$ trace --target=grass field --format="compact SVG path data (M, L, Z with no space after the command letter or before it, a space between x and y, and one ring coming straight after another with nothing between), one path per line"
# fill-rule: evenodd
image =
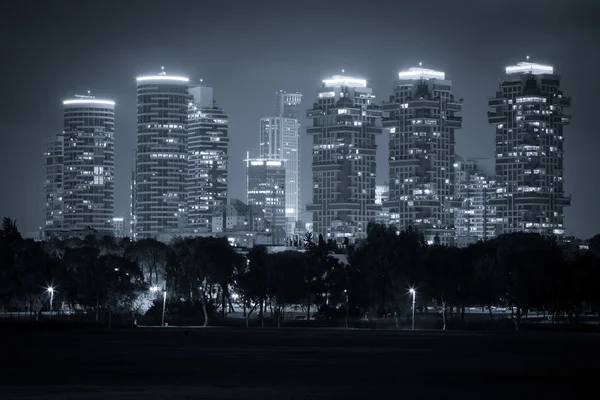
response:
M581 394L596 392L596 379L600 370L600 336L588 334L532 333L494 334L477 333L302 329L259 329L211 328L186 330L181 328L109 330L42 330L14 328L0 331L4 370L0 375L0 399L261 399L434 398L510 399L531 396L538 398L577 397Z

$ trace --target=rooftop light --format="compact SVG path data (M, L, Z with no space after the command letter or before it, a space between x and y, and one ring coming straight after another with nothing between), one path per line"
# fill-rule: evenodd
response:
M335 75L330 79L324 79L323 82L327 87L345 86L354 87L366 87L366 80L358 78L351 77L340 75Z
M114 106L116 102L109 100L105 100L89 98L79 98L77 99L72 99L63 101L63 105L84 104L98 104Z
M527 62L521 62L516 65L508 66L506 68L506 74L528 73L535 74L553 74L553 67L551 66Z
M136 78L137 82L145 81L158 80L170 81L187 82L189 81L189 79L185 77L172 76L162 75L155 75L151 76L144 76L138 77Z
M414 67L407 70L399 72L399 79L410 79L414 80L427 79L436 79L445 80L445 74L444 72L427 69L419 67L415 68Z

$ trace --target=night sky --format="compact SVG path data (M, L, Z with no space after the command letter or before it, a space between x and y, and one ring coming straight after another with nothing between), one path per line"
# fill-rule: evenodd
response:
M467 157L493 158L495 129L487 123L487 97L493 96L507 64L523 61L528 54L533 62L550 63L562 77L563 92L572 98L573 123L565 128L565 190L572 195L572 206L565 212L568 234L586 238L600 232L600 190L598 184L600 137L597 120L600 103L600 53L598 45L600 38L600 0L407 1L191 1L73 1L67 0L45 1L3 1L0 13L1 48L0 77L0 133L2 137L0 148L0 215L16 218L21 231L33 231L43 224L44 140L62 131L62 99L91 89L93 95L116 100L116 157L115 214L120 217L128 212L131 152L136 142L136 75L158 72L163 65L169 74L183 74L214 87L216 100L230 115L230 196L245 200L245 151L258 152L259 118L274 114L276 90L303 92L306 110L312 104L322 79L345 69L347 74L366 78L379 100L387 100L398 71L423 63L424 67L442 70L453 83L455 96L464 98L463 129L457 132L457 153ZM310 138L302 132L302 204L311 199ZM380 136L378 156L378 183L387 180L387 137Z

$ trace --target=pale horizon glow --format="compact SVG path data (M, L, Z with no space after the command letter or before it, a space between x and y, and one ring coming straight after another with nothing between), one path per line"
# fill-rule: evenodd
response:
M552 66L533 63L527 62L521 62L516 65L507 66L505 70L507 74L526 73L537 74L553 74L553 68Z
M115 106L115 102L110 100L92 99L86 99L80 98L82 99L72 99L63 101L63 105L82 104L99 104Z
M437 71L435 70L417 67L413 67L406 70L398 72L399 79L411 79L415 80L420 79L436 79L445 80L445 73L441 71Z
M329 79L324 79L322 82L328 87L342 86L357 87L366 87L367 81L364 79L340 75L335 75Z
M174 81L183 82L189 82L189 79L186 77L171 76L163 75L154 75L152 76L144 76L138 77L137 76L136 81L141 82L139 81L160 80Z

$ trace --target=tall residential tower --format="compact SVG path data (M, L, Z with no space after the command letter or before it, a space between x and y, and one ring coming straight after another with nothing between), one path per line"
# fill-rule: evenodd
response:
M302 99L302 94L281 91L276 94L276 116L263 118L260 119L260 152L259 156L261 159L280 160L284 161L286 174L285 190L286 196L285 204L286 224L286 231L288 235L294 234L295 223L299 220L300 198L300 165L299 148L300 110Z
M188 78L184 77L166 75L164 71L157 75L137 77L137 134L135 196L135 239L156 237L161 233L182 227L186 224L185 217L187 202L187 125L190 96L188 90Z
M501 218L499 234L520 231L536 232L542 234L561 236L565 234L564 217L564 207L570 206L570 198L565 195L563 176L564 171L563 126L570 124L570 116L563 113L571 104L571 98L563 95L560 86L560 76L554 74L553 67L532 63L528 61L506 67L507 76L500 86L494 97L489 100L489 105L492 110L488 114L489 123L496 127L496 162L497 198L493 201L497 207L498 217Z
M196 232L210 232L213 212L220 207L227 205L228 181L228 116L216 103L213 96L213 87L197 86L189 89L191 97L188 109L188 164L187 177L188 227Z
M62 228L68 230L90 228L103 231L111 231L114 211L114 117L115 103L110 100L97 99L92 96L75 95L75 97L64 101L64 128L62 136L62 185L63 213Z
M352 240L366 238L367 223L375 219L375 213L380 207L375 204L376 136L381 134L381 109L373 103L375 97L365 80L346 76L337 75L323 81L323 86L318 92L318 97L311 110L307 111L309 121L306 131L313 139L313 203L307 206L307 211L313 212L313 229L315 234L322 234L325 240L332 239L342 242L346 236Z
M454 169L455 130L462 127L462 118L454 115L462 110L462 102L453 98L451 81L446 79L444 72L418 67L399 72L390 100L381 107L384 112L383 126L389 133L389 200L383 206L390 210L390 221L402 230L412 225L425 235L427 241L432 242L437 235L441 243L448 245L453 243Z

